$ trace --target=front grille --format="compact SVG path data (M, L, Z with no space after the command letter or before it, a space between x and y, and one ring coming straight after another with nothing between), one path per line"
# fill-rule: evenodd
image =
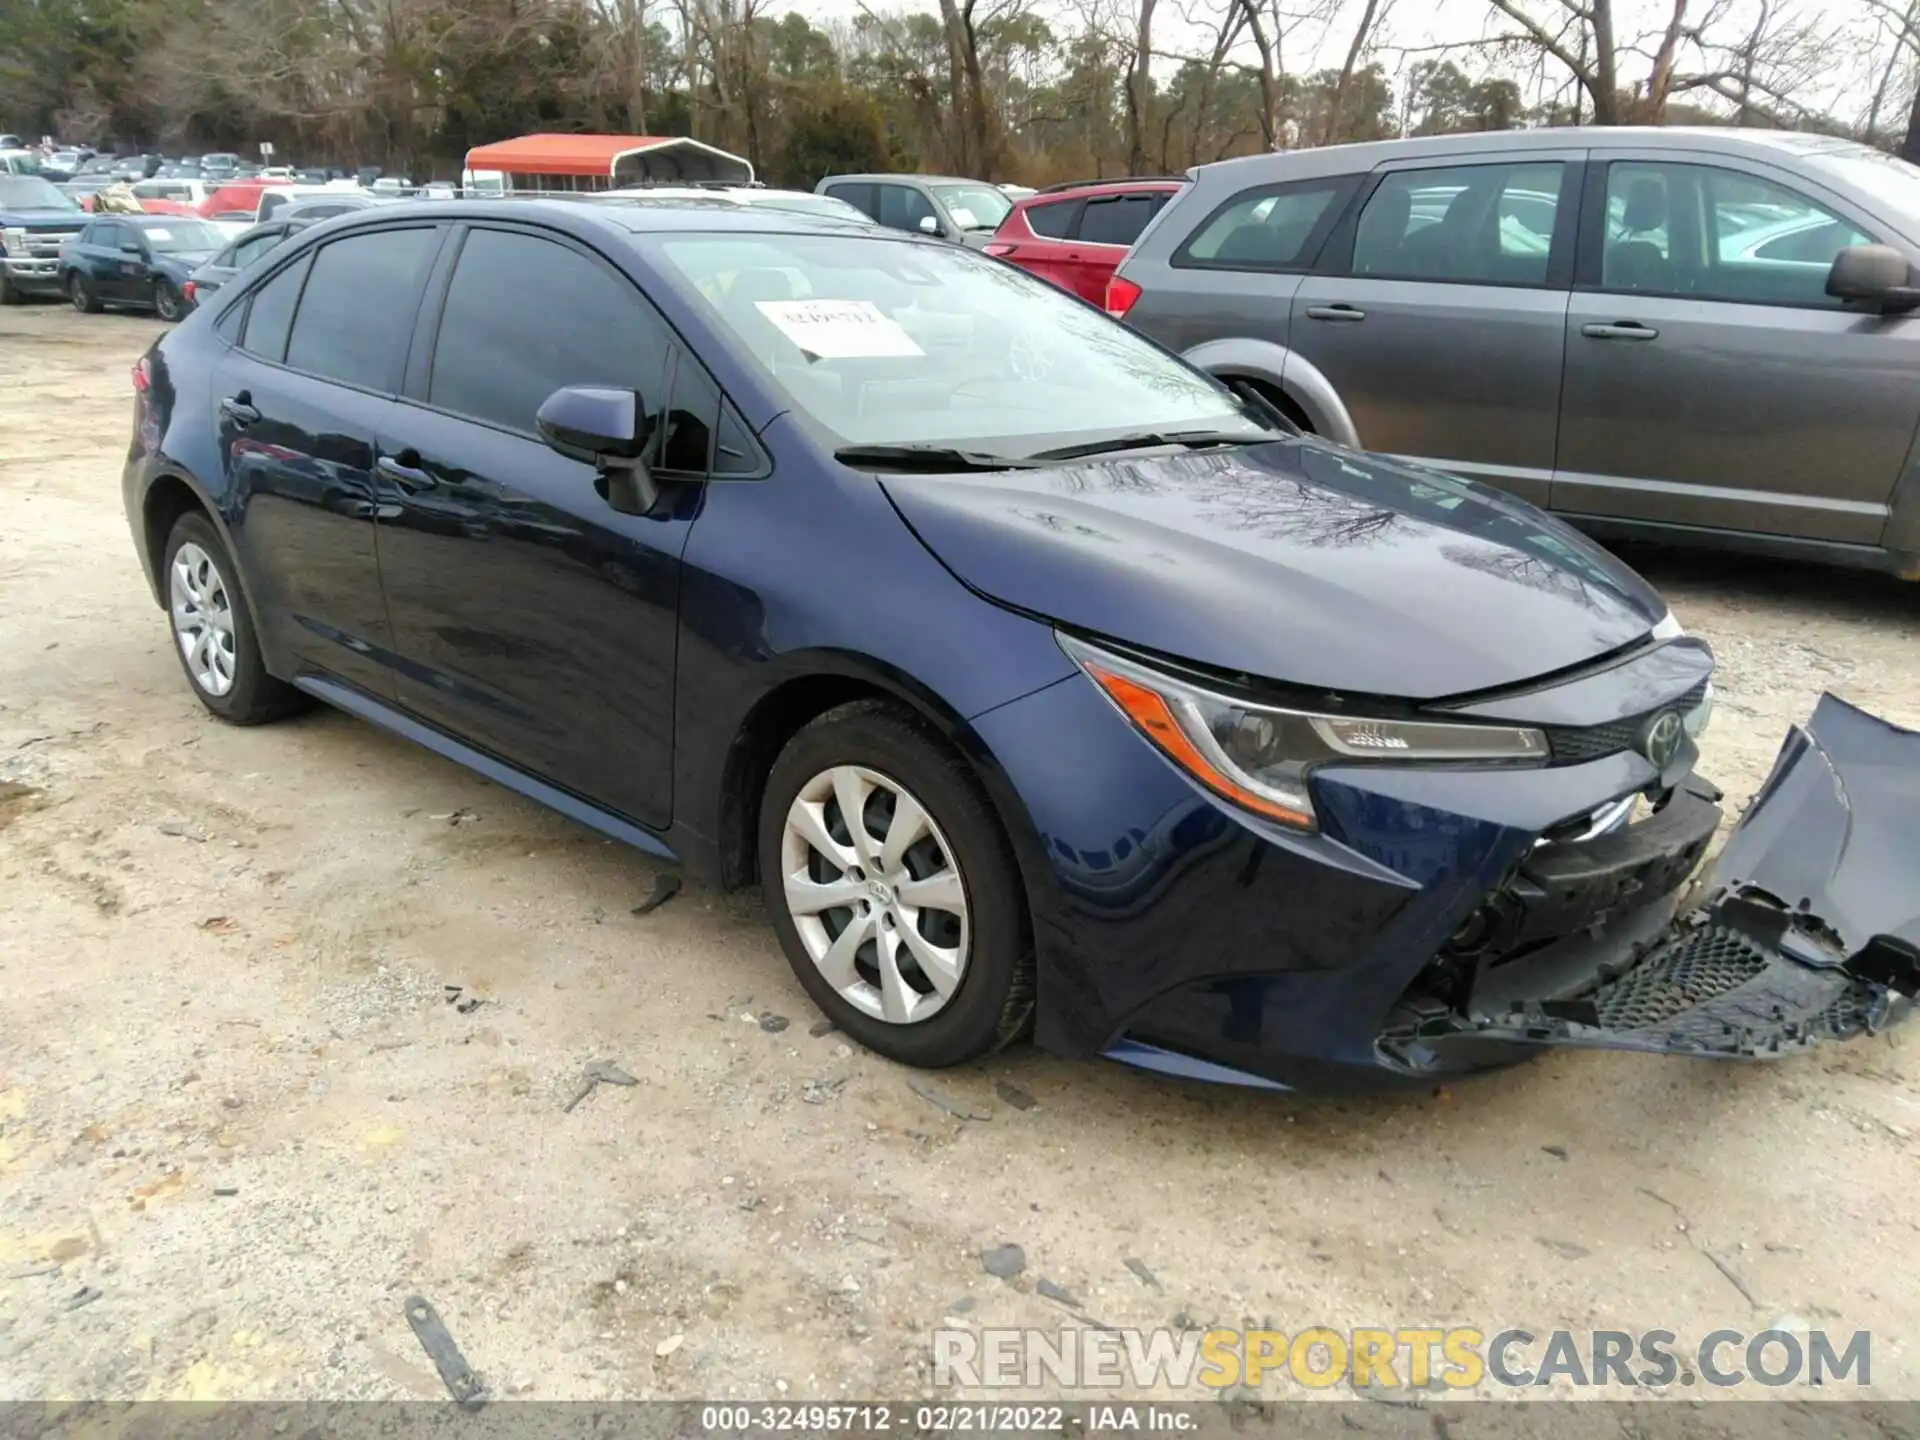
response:
M1683 715L1692 711L1704 700L1708 682L1703 680L1677 701L1635 717L1590 727L1545 727L1553 761L1560 764L1581 763L1632 749L1637 735L1648 718L1667 709L1676 709Z
M25 238L25 250L27 258L37 258L41 259L58 258L63 244L75 237L79 231L68 233L49 234L43 233L29 233Z

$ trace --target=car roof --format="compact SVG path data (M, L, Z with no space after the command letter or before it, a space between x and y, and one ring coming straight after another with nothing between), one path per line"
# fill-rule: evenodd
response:
M1863 149L1856 141L1804 132L1713 127L1588 126L1471 132L1358 143L1247 156L1201 165L1189 173L1196 178L1234 177L1241 184L1262 176L1346 174L1394 160L1496 151L1565 150L1597 145L1681 151L1705 149L1760 158L1788 153L1803 154Z
M139 214L110 212L105 214L95 214L95 219L122 221L133 225L137 228L166 227L177 225L182 221L202 223L212 223L195 213L178 214L146 212Z
M1016 205L1020 208L1031 208L1037 204L1115 194L1149 192L1174 192L1187 183L1180 179L1151 178L1134 180L1093 181L1057 189L1051 188L1017 198Z
M832 182L920 182L930 183L990 185L991 182L975 180L965 177L937 174L915 173L848 173L824 176L820 184Z
M325 222L330 235L429 218L448 220L525 220L558 223L564 228L589 227L635 235L650 233L827 234L844 237L849 234L927 244L937 243L837 216L812 214L703 197L610 196L601 191L596 199L415 199L402 206L369 206Z

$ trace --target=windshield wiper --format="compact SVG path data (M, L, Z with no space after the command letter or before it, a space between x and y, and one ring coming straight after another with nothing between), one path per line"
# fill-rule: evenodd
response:
M834 459L856 467L931 473L993 472L1033 467L1035 462L1027 459L925 444L862 444L845 446L834 451Z
M1034 461L1056 461L1081 458L1136 449L1179 446L1198 448L1222 445L1240 445L1264 443L1272 440L1288 438L1284 431L1251 431L1189 430L1160 432L1138 432L1096 441L1037 452L1028 458Z

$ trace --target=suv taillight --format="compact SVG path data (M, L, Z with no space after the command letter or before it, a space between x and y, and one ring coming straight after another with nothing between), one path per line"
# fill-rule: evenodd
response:
M131 374L133 387L137 393L144 393L149 389L150 377L148 360L143 356L133 365Z
M189 280L182 283L182 296L190 306L196 302L197 289L193 281Z
M1141 287L1117 275L1108 280L1105 296L1105 308L1108 314L1117 320L1123 320L1143 293Z

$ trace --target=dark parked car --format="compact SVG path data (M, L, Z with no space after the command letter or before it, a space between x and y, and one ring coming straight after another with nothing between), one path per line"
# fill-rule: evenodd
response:
M1051 187L1017 201L983 250L1098 305L1104 304L1110 277L1147 224L1183 185L1179 180L1139 179Z
M0 175L0 305L14 304L31 295L57 296L60 292L61 250L86 224L89 217L72 196L38 175Z
M193 691L215 715L250 725L324 699L719 885L757 882L797 977L835 1024L886 1055L922 1066L966 1061L1033 1029L1053 1049L1264 1083L1429 1080L1567 1045L1763 1056L1881 1024L1920 982L1911 878L1920 864L1920 738L1828 700L1726 847L1728 879L1677 923L1674 904L1717 830L1717 792L1693 771L1713 660L1632 572L1556 521L1485 488L1288 433L1274 415L1050 286L966 249L799 215L704 206L455 201L382 208L302 231L151 348L136 368L135 438L123 479L132 536Z
M192 272L184 287L185 298L194 306L203 303L248 266L274 249L299 227L288 220L282 219L253 226L236 237L220 251Z
M817 183L815 192L843 200L886 228L952 240L976 249L984 248L1013 203L996 185L953 177L895 174L829 175Z
M1299 151L1203 166L1118 268L1108 306L1135 327L1216 373L1255 382L1317 434L1487 480L1597 533L1733 546L1920 574L1920 296L1909 275L1920 254L1920 169L1864 146L1807 132L1610 128L1504 131Z
M117 215L95 217L81 234L61 251L61 286L76 310L92 314L107 306L152 309L164 320L179 320L193 306L185 288L191 274L225 245L225 235L210 222L189 216Z

